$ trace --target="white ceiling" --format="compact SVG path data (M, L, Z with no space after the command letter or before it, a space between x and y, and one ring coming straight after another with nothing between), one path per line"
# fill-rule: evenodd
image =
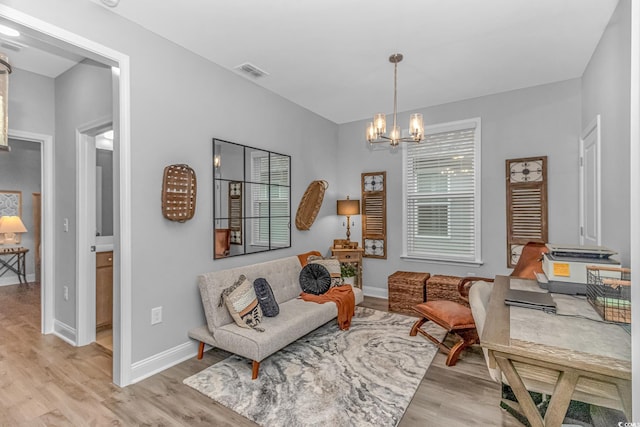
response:
M11 37L0 34L0 53L6 55L12 67L25 70L52 78L56 77L75 65L85 58L73 54L63 49L57 48L46 42L39 39L37 34L28 32L5 20L0 20L0 23L21 30L21 35L17 37Z
M581 76L619 0L270 0L245 0L223 1L199 0L120 0L119 5L110 10L230 70L246 61L268 72L269 76L250 80L336 123L343 123L370 117L376 112L391 113L393 108L393 65L387 61L390 54L398 52L405 56L398 69L398 110L404 111L577 77ZM20 63L17 55L7 51L14 66L54 77L80 59L58 51L52 56L62 56L56 65L45 49L40 62L32 60ZM101 5L101 0L90 0Z

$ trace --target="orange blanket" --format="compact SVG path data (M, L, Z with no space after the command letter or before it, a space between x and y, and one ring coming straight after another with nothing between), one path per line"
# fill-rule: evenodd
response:
M300 296L303 300L322 304L326 302L332 301L336 303L338 311L337 319L340 330L348 330L351 323L351 319L355 312L355 296L350 285L331 287L325 294L317 295L310 294L302 292Z

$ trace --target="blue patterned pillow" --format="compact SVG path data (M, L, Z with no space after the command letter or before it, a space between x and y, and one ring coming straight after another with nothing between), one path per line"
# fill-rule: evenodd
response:
M258 301L261 308L264 316L269 317L276 317L279 313L279 307L275 297L273 293L272 289L266 279L262 278L257 278L253 284Z

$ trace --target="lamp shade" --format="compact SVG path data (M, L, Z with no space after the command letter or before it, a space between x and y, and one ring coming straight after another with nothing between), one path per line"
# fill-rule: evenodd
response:
M348 198L345 200L337 200L337 215L347 215L349 216L354 215L360 215L360 200L352 200Z
M27 232L27 230L20 218L21 217L15 216L4 216L0 218L0 233L23 233Z

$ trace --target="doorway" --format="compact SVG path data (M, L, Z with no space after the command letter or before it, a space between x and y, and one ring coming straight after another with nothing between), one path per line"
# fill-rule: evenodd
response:
M66 51L108 65L112 70L115 84L113 86L113 124L115 133L119 139L119 144L115 150L117 169L115 174L114 237L114 280L113 295L114 299L113 340L113 382L117 385L124 386L131 383L131 233L131 222L130 109L130 76L129 57L117 51L0 3L0 22L35 36L41 41L55 47L52 52ZM54 332L62 337L73 334L76 342L78 330L54 321L54 305L60 304L66 294L67 283L55 283L51 280L46 282L43 291L48 301L43 301L43 306L51 307L42 311L50 314L51 322L42 326L43 333ZM43 270L51 259L52 266L58 262L62 270L65 265L55 258L52 250L49 254L44 247ZM79 299L76 294L75 302L76 312L83 304L84 299ZM47 197L43 195L44 210L47 209ZM76 289L80 289L75 280L69 284ZM77 326L81 325L78 318L73 316ZM52 234L49 242L56 242ZM43 243L48 242L45 236ZM53 213L53 205L49 206ZM53 226L49 228L53 234Z

